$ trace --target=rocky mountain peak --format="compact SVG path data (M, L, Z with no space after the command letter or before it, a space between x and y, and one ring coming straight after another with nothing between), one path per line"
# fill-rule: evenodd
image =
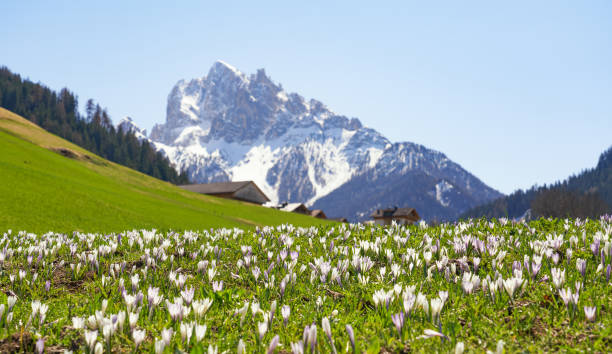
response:
M154 127L149 139L180 169L187 171L192 181L198 183L234 180L253 180L272 201L304 202L308 205L315 205L319 199L329 215L356 218L367 214L366 206L358 205L338 192L343 185L348 194L361 193L380 194L376 201L383 204L399 195L389 183L405 185L405 193L415 193L414 202L421 215L427 216L428 211L419 207L429 208L432 217L446 217L457 214L467 207L500 195L440 153L412 143L392 143L377 131L363 126L358 118L350 118L333 112L324 103L314 99L307 100L297 93L288 93L261 69L248 76L223 61L216 61L206 76L188 81L180 80L173 88L168 97L166 123ZM343 199L357 210L342 209Z
M238 79L243 82L248 81L245 75L237 69L231 65L220 60L217 60L212 66L209 71L206 77L209 81L216 82L225 80Z

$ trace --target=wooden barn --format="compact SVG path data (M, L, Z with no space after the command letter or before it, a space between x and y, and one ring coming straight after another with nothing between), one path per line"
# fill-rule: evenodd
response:
M310 210L302 203L288 203L286 204L280 208L280 210L290 212L298 213L302 214L309 215L311 214Z
M202 184L181 185L179 187L193 192L226 198L239 200L261 205L270 201L266 195L261 190L253 181L242 181L240 182L226 182Z
M404 225L408 224L413 224L419 220L420 220L420 216L414 208L404 208L392 207L394 208L382 209L378 209L370 216L374 219L374 223L378 225L391 225L394 220L398 224Z
M311 211L311 216L317 218L323 219L327 219L327 217L323 211L324 210L316 209Z

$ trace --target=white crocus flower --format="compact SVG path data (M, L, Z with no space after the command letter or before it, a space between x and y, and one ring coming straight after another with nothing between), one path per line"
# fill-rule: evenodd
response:
M237 354L245 354L246 352L246 347L244 342L241 338L238 343L237 350Z
M33 300L31 304L32 312L32 316L35 317L39 311L40 310L41 302L37 300Z
M510 278L505 280L504 279L503 285L504 283L504 287L510 298L512 300L516 291L522 284L523 280L520 278Z
M566 308L572 299L572 293L570 289L569 288L559 289L559 294L563 301L566 306Z
M259 340L261 341L266 333L268 329L268 323L264 321L265 322L259 322L258 324L258 328Z
M432 322L437 323L439 322L439 319L440 313L444 304L444 303L441 299L437 298L431 300L431 312Z
M210 308L212 304L213 300L209 298L207 298L200 301L196 300L197 301L193 301L192 306L194 313L195 314L197 318L199 318L203 317Z
M197 342L201 342L203 339L206 333L207 327L206 325L196 325L195 328L195 337Z
M463 354L465 347L465 346L463 342L457 342L456 346L455 347L455 354Z
M74 317L72 318L73 328L78 330L83 329L84 329L85 325L85 320L81 317Z
M18 297L10 295L12 296L8 296L7 300L8 310L7 312L11 312L17 300L17 298Z
M173 329L169 328L170 329L163 329L161 333L162 339L166 346L169 345L174 334Z
M556 289L560 289L563 284L564 284L565 280L565 269L561 270L560 268L554 268L554 266L551 270L551 274L553 283Z
M217 269L214 267L208 269L208 277L210 282L212 282L217 273Z
M44 304L41 304L38 311L39 311L40 317L40 324L42 325L46 317L46 314L49 308L48 305Z
M421 293L419 293L416 298L416 302L417 306L421 307L426 315L429 315L429 306L426 296Z
M146 336L146 331L144 330L133 330L132 335L135 345L135 346L137 349L142 342L143 342Z
M193 323L182 322L180 325L180 330L182 341L187 344L189 343L192 335L194 326Z
M154 348L155 354L163 354L166 345L165 342L161 339L155 341Z
M195 292L194 288L193 287L189 287L182 291L181 292L181 296L185 303L189 306L193 300Z
M290 307L287 305L283 305L282 309L281 307L281 312L283 319L284 324L286 327L289 318L290 316Z
M93 350L95 347L96 339L97 341L98 331L96 330L92 331L86 331L84 335L85 337L85 341L90 350Z
M596 307L589 307L585 306L584 309L585 315L588 321L593 322L595 321L596 309Z
M504 350L504 349L505 342L504 341L500 339L497 343L496 350L496 354L503 354Z
M138 321L139 315L139 313L135 313L132 312L128 313L128 320L130 328L133 329L136 325Z

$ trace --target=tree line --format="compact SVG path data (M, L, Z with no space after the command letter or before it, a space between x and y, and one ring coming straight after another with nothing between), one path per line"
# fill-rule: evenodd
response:
M178 173L167 158L159 152L147 141L140 141L132 132L124 131L120 128L115 128L107 111L91 99L87 101L85 115L80 114L78 108L78 97L65 88L57 92L39 83L35 83L11 72L7 67L0 67L0 106L17 114L40 126L44 129L92 152L106 159L142 172L156 178L176 184L188 184L189 180L185 172Z
M519 190L509 195L472 209L463 214L460 218L497 217L505 217L516 218L521 217L529 208L532 215L538 217L553 217L562 218L566 217L595 218L608 213L612 213L612 146L600 155L597 166L570 177L563 181L546 186L534 186L527 191Z

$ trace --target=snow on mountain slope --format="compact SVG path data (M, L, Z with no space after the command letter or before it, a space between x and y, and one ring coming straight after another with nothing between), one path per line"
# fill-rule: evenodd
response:
M146 130L141 130L133 121L131 117L126 117L120 121L117 125L117 129L121 129L125 132L131 132L140 140L145 140L147 139L147 135Z
M447 180L443 180L441 181L435 185L435 196L437 201L442 205L446 207L449 206L450 202L448 198L445 194L451 190L453 189L453 185L446 181Z
M153 128L149 138L178 168L187 171L192 181L201 183L234 180L253 180L273 202L304 202L311 206L357 176L367 174L371 177L368 183L375 183L377 176L399 175L418 170L434 178L451 182L440 182L434 187L435 195L442 208L453 208L453 200L446 198L447 191L457 186L477 202L487 201L500 195L438 152L410 143L392 143L375 130L363 127L358 119L338 115L316 100L306 100L298 94L285 92L281 86L272 82L262 68L249 77L227 63L218 60L211 68L206 76L188 81L180 80L168 95L166 122ZM427 194L431 189L414 192ZM427 211L420 211L420 215L427 215ZM334 215L333 209L325 212Z

